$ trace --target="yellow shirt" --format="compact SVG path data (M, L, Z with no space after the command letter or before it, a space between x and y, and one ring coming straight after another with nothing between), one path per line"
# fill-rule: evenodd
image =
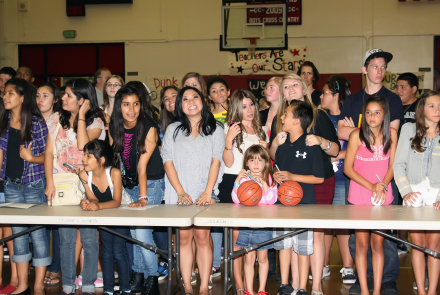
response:
M225 111L220 113L214 114L213 115L215 119L224 125L226 122L227 112L225 109Z

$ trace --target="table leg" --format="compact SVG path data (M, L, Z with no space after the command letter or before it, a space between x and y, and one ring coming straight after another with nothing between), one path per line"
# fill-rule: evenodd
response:
M180 262L180 228L178 227L176 227L176 242L175 240L176 248L176 258L175 256L176 262L176 280L177 284L176 287L179 288L180 288L181 294L184 295L185 293L181 275Z
M233 295L237 295L237 292L235 283L234 270L234 263L233 259L230 259L230 280L232 287L232 291ZM230 227L229 232L229 256L230 258L234 251L233 233L234 229Z
M172 287L172 276L173 278L172 271L173 264L172 262L173 256L172 237L172 227L168 227L167 229L168 249L168 272L167 291L167 295L171 295Z
M223 294L225 295L227 294L229 285L228 266L229 253L228 240L228 235L229 229L226 227L224 227L223 239L224 255L224 262L223 271L224 275Z

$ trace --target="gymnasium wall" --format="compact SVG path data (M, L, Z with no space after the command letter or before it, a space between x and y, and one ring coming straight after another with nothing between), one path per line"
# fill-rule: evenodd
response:
M229 75L228 62L228 52L219 52L219 39L221 27L220 0L134 0L132 5L87 5L85 17L66 17L65 0L27 0L30 10L23 12L18 10L18 3L24 0L0 0L0 66L18 66L18 44L27 44L125 42L125 72L138 72L138 76L126 76L127 80L141 80L146 82L147 78L169 76L180 77L189 71L197 71L204 75L216 74ZM425 74L425 88L433 88L433 35L440 35L440 1L402 2L395 0L303 0L302 25L288 27L289 45L308 46L309 57L322 73L359 73L364 52L369 48L378 47L393 53L395 58L389 65L390 72L417 71L421 67L429 67L432 71ZM65 39L62 34L62 30L77 30L76 39Z

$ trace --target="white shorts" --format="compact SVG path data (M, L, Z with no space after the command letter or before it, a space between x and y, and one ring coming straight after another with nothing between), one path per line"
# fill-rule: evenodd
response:
M439 188L434 188L430 185L430 181L428 177L426 179L418 184L412 184L410 185L413 192L419 192L422 194L418 197L420 198L421 197L420 205L425 206L432 206L436 201L439 190ZM405 202L403 202L403 205L405 205Z

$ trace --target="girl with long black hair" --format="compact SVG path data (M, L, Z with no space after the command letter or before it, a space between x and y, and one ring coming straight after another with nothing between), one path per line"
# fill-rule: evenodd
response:
M109 129L110 133L110 142L115 152L119 154L123 165L123 185L134 201L130 207L142 207L148 204L161 204L164 187L164 170L158 147L161 143L158 134L158 126L155 120L144 110L148 109L138 90L130 85L126 85L117 92ZM132 267L131 291L135 293L150 294L159 294L158 281L157 257L155 253L136 245L134 245L134 263ZM153 244L153 229L144 227L131 227L130 231L133 238L148 244Z
M46 199L44 193L45 185L44 156L47 134L47 127L36 104L34 88L27 82L21 79L12 79L7 81L3 101L6 112L0 122L0 163L2 163L0 177L5 180L5 201L11 203L43 203ZM34 294L44 294L44 287L43 283L47 265L51 264L51 258L49 254L49 245L44 227L30 233L34 251L33 265L35 266L35 275ZM13 239L14 253L11 259L16 263L18 278L18 287L9 294L27 295L31 293L28 284L28 274L29 262L32 256L29 249L29 233ZM28 225L14 226L12 228L13 234L29 229Z
M66 83L66 91L62 98L62 110L52 115L47 122L49 133L47 140L44 166L47 178L46 195L50 201L55 196L55 187L53 179L53 173L63 173L78 172L69 170L62 164L66 162L78 168L82 168L83 149L87 142L96 139L105 139L104 124L105 120L103 111L99 108L95 89L87 79L74 79ZM60 238L61 264L63 287L63 293L70 294L75 292L76 264L75 248L77 233L77 226L59 226ZM99 250L96 227L86 227L80 226L79 229L84 251L84 261L82 281L82 294L94 293L95 287L94 283L97 277L98 254ZM54 164L54 156L56 152L57 159ZM54 151L54 142L56 147Z
M199 90L192 87L184 87L179 93L176 100L176 113L177 121L169 125L165 134L162 149L162 156L166 173L165 190L165 195L164 199L166 204L177 204L188 205L195 204L201 206L209 205L217 201L218 185L222 178L224 164L222 158L225 142L224 131L221 124L215 120ZM193 226L181 230L181 241L180 254L182 275L186 293L192 294L191 279L191 269L194 257L191 244L194 237L197 248L197 261L201 281L199 294L208 294L208 285L213 259L212 248L210 242L210 227L199 227Z

